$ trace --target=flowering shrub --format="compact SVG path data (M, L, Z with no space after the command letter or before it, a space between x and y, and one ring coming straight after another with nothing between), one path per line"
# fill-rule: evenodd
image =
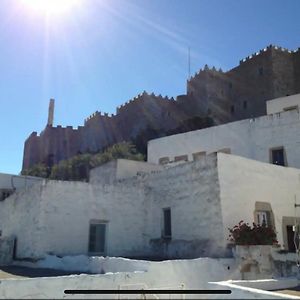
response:
M276 233L273 228L265 225L265 224L261 225L253 223L253 227L249 226L249 224L244 222L245 221L241 221L232 228L228 228L230 233L229 236L229 240L237 245L274 245L279 244L276 237Z

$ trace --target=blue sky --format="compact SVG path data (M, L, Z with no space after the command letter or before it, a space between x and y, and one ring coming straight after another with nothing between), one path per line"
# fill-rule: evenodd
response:
M191 70L193 74L206 64L227 70L237 65L239 60L271 43L292 49L300 48L300 1L258 0L246 1L210 0L82 0L70 10L60 14L47 15L32 9L24 4L24 0L1 0L0 21L0 51L1 55L0 94L1 111L0 126L1 147L0 154L0 172L19 173L21 169L24 141L32 131L42 131L46 124L49 98L56 98L55 116L54 125L83 125L84 119L96 110L111 113L115 113L115 108L144 90L158 94L173 96L185 93L188 70L188 47L191 47Z

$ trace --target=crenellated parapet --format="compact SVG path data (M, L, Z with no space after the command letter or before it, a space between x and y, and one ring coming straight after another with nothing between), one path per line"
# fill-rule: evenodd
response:
M251 60L256 57L261 55L271 50L279 51L289 53L291 54L299 51L300 48L297 49L292 51L286 48L270 44L270 45L262 49L261 50L250 55L241 60L240 61L240 65Z
M57 125L56 127L52 127L52 130L65 130L72 131L77 130L72 127L74 126L67 126L65 127L61 125Z
M100 111L96 111L84 120L84 125L87 125L89 122L99 120L105 120L105 119L107 120L116 116L113 114L103 113Z
M199 77L204 76L210 73L211 74L213 75L222 74L224 73L222 69L223 68L216 69L216 67L215 66L209 67L207 64L203 67L205 68L202 68L192 76L190 78L188 81L193 81L194 79L198 79Z
M37 132L35 131L33 132L32 132L26 140L25 142L30 141L28 140L32 140L38 138L39 138L39 136Z
M174 97L162 96L161 94L149 93L145 92L147 91L143 91L143 92L139 94L133 98L117 107L116 111L116 115L120 115L121 113L129 111L132 107L139 105L141 105L146 101L151 100L149 99L154 99L157 101L175 101Z

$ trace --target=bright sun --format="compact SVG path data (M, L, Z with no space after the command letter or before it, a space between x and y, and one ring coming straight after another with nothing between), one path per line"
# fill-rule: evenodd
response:
M76 5L79 3L79 0L23 0L23 3L27 6L39 12L45 13L48 14L58 14L66 12L70 10Z

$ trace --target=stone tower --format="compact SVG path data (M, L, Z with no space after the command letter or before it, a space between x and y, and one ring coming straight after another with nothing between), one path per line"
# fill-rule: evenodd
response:
M48 119L47 126L53 127L51 126L53 126L54 114L54 107L55 101L54 99L50 99L48 113Z

